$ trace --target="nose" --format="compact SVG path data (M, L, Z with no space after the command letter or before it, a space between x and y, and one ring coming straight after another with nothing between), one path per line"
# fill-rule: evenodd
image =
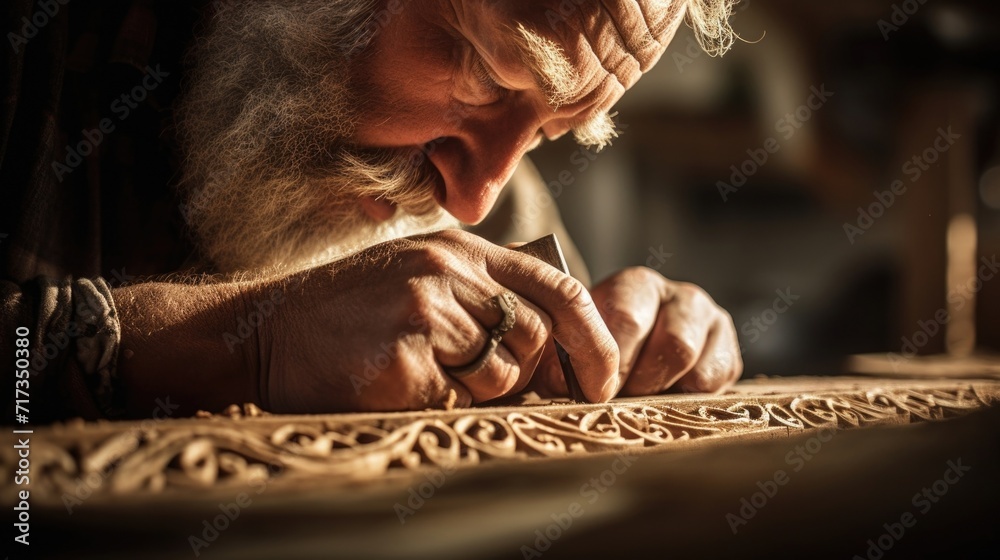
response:
M433 140L428 147L428 158L435 166L443 178L445 187L439 202L444 209L457 219L468 224L476 224L483 220L492 208L500 192L527 151L537 145L542 127L550 120L532 108L521 108L461 119L456 125L452 135Z

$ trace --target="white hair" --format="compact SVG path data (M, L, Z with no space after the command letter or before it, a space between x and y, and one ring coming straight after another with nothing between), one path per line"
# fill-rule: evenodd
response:
M687 6L686 23L692 28L696 39L705 52L712 56L720 56L726 53L731 47L736 35L728 21L738 0L688 0Z
M384 24L382 3L372 0L263 0L230 5L213 19L210 30L192 50L194 65L178 113L178 131L185 157L182 190L185 196L185 218L203 256L219 271L245 270L282 264L296 268L316 264L317 254L331 260L384 239L439 227L446 218L432 197L437 179L429 166L414 165L407 150L363 150L348 141L364 108L368 85L357 68L363 66L370 42ZM357 204L362 197L388 200L400 208L391 221L375 224Z

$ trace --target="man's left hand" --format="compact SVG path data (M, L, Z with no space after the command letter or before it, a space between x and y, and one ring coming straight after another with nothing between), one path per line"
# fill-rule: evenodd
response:
M668 280L651 268L637 267L623 270L600 283L592 291L592 297L620 350L619 381L619 396L635 396L661 393L669 389L687 392L718 392L732 385L741 376L743 365L737 335L731 316L714 302L704 290L692 284ZM539 365L532 388L546 395L566 395L567 391L557 356L551 343Z

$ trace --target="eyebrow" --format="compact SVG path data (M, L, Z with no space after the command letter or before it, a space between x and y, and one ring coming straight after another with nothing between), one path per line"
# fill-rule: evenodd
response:
M512 30L517 40L515 41L523 61L546 96L549 104L554 110L577 98L580 91L579 76L562 49L556 43L539 35L518 22L517 28Z
M581 93L581 86L579 76L562 50L557 44L518 24L515 34L520 40L515 42L519 48L522 59L532 73L539 86L546 95L549 106L556 109L578 99ZM619 135L611 115L605 112L585 116L570 124L570 128L579 144L589 147L594 147L598 151L611 144L612 140Z

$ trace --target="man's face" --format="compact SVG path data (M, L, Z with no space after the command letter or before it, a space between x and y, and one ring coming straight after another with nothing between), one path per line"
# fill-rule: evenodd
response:
M389 3L374 21L379 28L366 69L370 74L372 98L350 140L368 148L415 148L421 153L411 161L418 165L431 165L440 177L434 198L448 213L465 223L476 224L486 216L523 155L546 138L553 139L578 128L580 140L603 145L614 128L600 126L609 122L607 112L630 86L659 59L684 16L683 0L601 2L590 0L500 1L490 0L403 0ZM361 202L369 216L377 220L394 215L391 202L367 198Z
M521 157L545 137L555 138L571 130L581 143L603 147L615 133L607 111L660 57L684 16L686 0L643 0L624 2L585 0L394 0L376 3L376 14L361 0L274 0L234 4L215 18L213 30L196 46L189 90L180 110L179 129L186 151L187 219L204 254L221 270L247 270L272 265L300 267L316 265L384 240L446 225L442 210L471 225L484 219ZM376 34L362 52L351 50L370 31Z

